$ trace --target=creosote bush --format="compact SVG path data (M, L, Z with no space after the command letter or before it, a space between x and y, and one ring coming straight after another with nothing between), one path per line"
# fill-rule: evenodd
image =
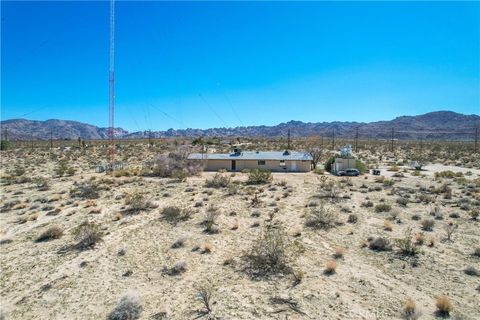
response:
M190 210L185 208L183 209L176 206L167 206L162 209L161 214L162 218L167 221L173 224L175 224L181 221L185 221L191 218L191 212Z
M326 206L324 202L320 202L320 204L316 207L310 207L310 210L306 218L305 225L312 228L319 229L328 229L333 227L337 224L338 218L338 214L333 208Z
M94 246L94 245L102 240L103 234L100 229L100 228L96 223L92 222L85 221L76 228L74 229L73 233L75 241L77 241L76 248L82 250L90 248Z
M287 249L288 251L287 236L282 227L267 227L260 238L255 242L250 250L243 254L242 258L245 262L245 271L254 276L261 277L279 273L290 272L291 270L288 264Z
M229 186L231 181L230 177L226 175L220 173L216 173L212 179L207 179L205 183L205 186L209 188L224 188Z
M143 311L143 308L138 297L130 294L122 297L117 305L111 312L108 317L108 320L134 320L139 319Z
M375 212L379 213L384 212L389 212L391 210L391 206L389 204L381 203L383 204L379 204L375 206Z
M74 188L70 190L70 196L75 198L90 199L95 199L99 198L99 189L97 184L93 182L82 182L84 183L77 184Z
M127 206L127 210L131 212L136 212L148 209L151 205L150 201L146 199L145 195L137 191L135 191L126 195L125 200L125 205Z
M268 170L254 169L248 173L248 178L247 183L250 184L263 184L268 183L272 180L272 176L270 171Z

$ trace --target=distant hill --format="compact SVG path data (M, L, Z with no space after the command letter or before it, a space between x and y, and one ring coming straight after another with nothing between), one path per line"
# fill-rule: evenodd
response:
M101 128L88 124L75 121L50 119L45 121L38 121L22 119L10 119L1 122L2 131L0 132L3 140L8 133L8 140L27 140L34 139L45 140L50 139L51 135L55 139L76 139L81 136L84 139L104 139L108 138L108 128ZM115 131L116 136L125 136L128 132L120 128L116 128Z
M229 128L194 129L183 129L179 130L171 129L164 131L152 131L152 137L198 137L202 136L235 137L240 136L247 137L285 137L289 129L292 136L320 136L331 137L334 131L336 137L354 137L357 131L360 138L390 139L393 130L395 139L427 139L470 140L474 138L474 127L480 127L480 115L465 115L449 111L439 111L416 116L401 116L389 121L380 121L367 123L353 122L329 122L307 123L299 121L291 121L273 126L253 126ZM76 139L80 136L84 139L106 139L108 135L108 129L74 121L60 120L34 121L22 119L14 119L1 122L2 129L1 133L3 140L6 128L8 132L8 138L14 140L41 139L49 139L51 132L54 139ZM121 128L115 128L115 135L119 138L148 138L148 131L143 131L131 133Z

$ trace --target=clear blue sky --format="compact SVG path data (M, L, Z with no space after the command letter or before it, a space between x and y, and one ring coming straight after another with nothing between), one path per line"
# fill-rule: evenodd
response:
M450 110L468 114L480 114L480 2L453 3L413 2L368 3L324 2L285 3L257 2L246 3L116 2L116 125L132 130L251 125L271 125L291 120L315 122L339 120L358 121L388 120L399 115L413 115L438 110ZM53 118L76 120L102 126L108 126L109 2L1 2L1 120L20 117L43 120Z

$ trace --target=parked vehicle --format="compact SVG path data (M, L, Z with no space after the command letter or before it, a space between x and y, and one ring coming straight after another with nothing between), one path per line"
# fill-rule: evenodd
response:
M373 169L372 172L373 175L380 175L380 170L378 169Z
M337 175L342 176L358 176L360 174L359 170L352 168L344 170L342 170L337 172Z

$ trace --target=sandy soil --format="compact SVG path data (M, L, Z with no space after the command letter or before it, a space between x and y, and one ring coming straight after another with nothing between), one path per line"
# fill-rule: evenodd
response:
M313 173L301 174L274 174L272 183L256 186L246 186L247 174L237 173L230 178L238 184L238 193L230 196L227 188L205 188L205 180L213 177L214 173L207 173L179 182L161 178L122 177L113 178L94 172L86 165L72 177L50 178L50 190L40 191L33 182L15 183L1 186L2 207L0 228L1 240L1 306L8 319L105 319L126 292L139 297L143 307L142 319L193 319L198 317L202 306L197 297L197 285L204 282L211 282L214 288L211 318L228 319L400 319L404 300L411 296L422 313L421 319L436 318L435 297L446 294L454 305L450 316L465 319L480 319L479 289L480 277L464 274L464 268L472 266L480 271L480 258L473 256L473 250L480 245L480 222L470 219L469 210L477 206L480 199L479 170L434 164L426 167L421 176L413 176L409 170L390 187L377 182L370 174L348 179L326 176L337 185L337 198L323 200L338 213L338 225L328 230L307 228L305 221L310 202L319 202L318 196L322 191L321 176ZM242 256L259 238L272 216L275 223L285 228L290 249L289 264L296 273L304 273L300 283L296 284L292 274L279 274L256 280L244 271ZM369 236L382 236L392 241L403 237L408 229L436 240L433 246L421 245L419 254L414 257L403 256L394 244L392 251L378 252L363 246ZM68 248L75 243L73 230L85 220L97 222L104 233L103 240L90 249L81 251ZM72 198L69 192L77 181L89 181L93 179L102 186L99 198L93 200ZM140 192L153 203L152 207L134 214L125 214L125 194ZM163 208L171 205L194 210L192 218L173 225L162 219L160 213ZM205 233L201 223L210 204L217 206L220 214L216 222L219 232L214 234ZM52 224L61 227L65 234L59 239L43 242L34 240ZM463 182L445 178L435 180L432 173L445 170L471 172ZM336 273L329 275L324 273L326 262L333 259L335 248L345 248L344 257L337 260ZM421 231L422 219L433 218L429 213L438 205L443 217L437 217L432 231ZM170 276L161 270L180 261L186 262L186 272ZM375 205L383 202L393 206L390 212L376 213L373 207L361 206L367 199ZM431 191L446 183L452 188L452 199L447 199ZM445 241L445 226L449 223L459 224L450 241ZM466 197L473 203L467 211L459 208L458 200ZM45 175L53 170L53 163L39 163ZM257 208L250 207L255 191L262 202ZM434 203L420 203L417 198L422 194L431 197ZM170 248L182 236L186 244L180 248ZM384 219L391 219L392 231L384 230ZM359 217L356 223L346 222L352 213ZM274 297L280 298L293 303L272 303ZM407 198L406 207L397 203L399 197ZM201 250L206 244L212 247L210 254ZM383 176L392 177L393 172L382 170ZM419 214L420 220L412 220L413 214ZM11 209L5 204L17 202ZM237 222L239 229L231 229Z

